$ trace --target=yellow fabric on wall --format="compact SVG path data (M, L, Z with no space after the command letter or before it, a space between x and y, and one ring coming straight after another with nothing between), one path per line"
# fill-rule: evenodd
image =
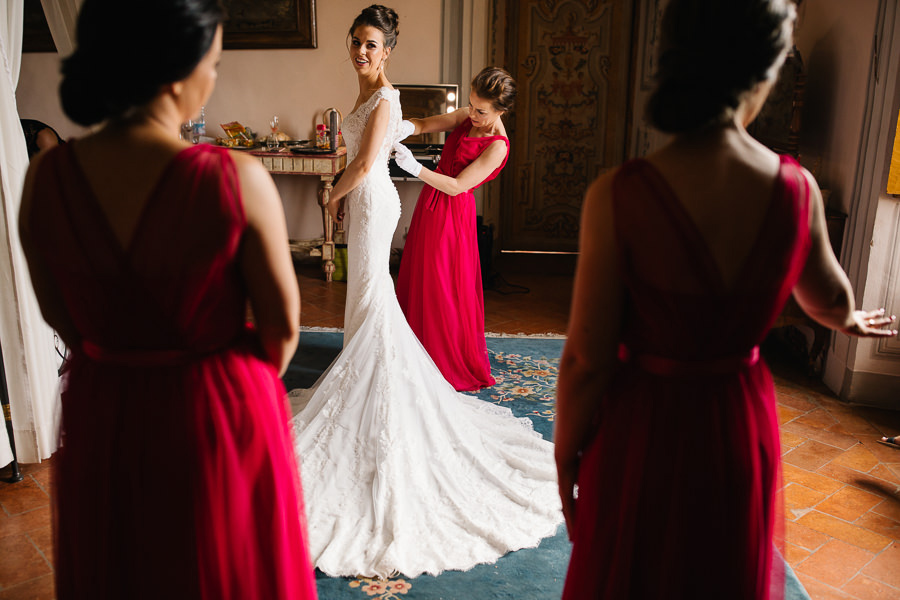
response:
M898 118L897 128L894 141L887 187L887 193L896 195L900 195L900 118Z

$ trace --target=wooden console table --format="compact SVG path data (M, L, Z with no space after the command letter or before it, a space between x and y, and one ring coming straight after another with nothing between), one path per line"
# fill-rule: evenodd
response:
M333 182L338 174L345 168L347 162L346 147L341 146L335 153L325 154L297 154L281 151L251 151L250 154L259 158L265 168L273 174L316 176L320 179L321 190L320 201L323 222L324 238L322 249L322 259L326 280L330 282L335 269L334 260L334 225L327 209Z

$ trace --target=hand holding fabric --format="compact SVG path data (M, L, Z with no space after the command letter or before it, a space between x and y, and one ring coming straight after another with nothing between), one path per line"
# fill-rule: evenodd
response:
M398 141L404 140L411 135L415 134L415 125L409 120L402 120L399 129L399 136Z
M403 170L417 178L421 172L422 166L414 157L409 149L402 144L396 143L393 147L395 154L395 161Z

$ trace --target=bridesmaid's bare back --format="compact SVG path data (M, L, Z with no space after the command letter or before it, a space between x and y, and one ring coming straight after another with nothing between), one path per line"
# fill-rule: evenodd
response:
M92 195L105 215L122 248L128 247L144 209L164 172L178 153L189 146L171 138L158 135L151 129L135 127L127 129L108 128L98 133L73 142L73 151L80 169L86 179Z
M733 128L724 128L693 138L682 137L648 157L648 161L659 171L698 230L717 265L725 285L730 288L756 242L769 206L779 171L779 157L743 132Z

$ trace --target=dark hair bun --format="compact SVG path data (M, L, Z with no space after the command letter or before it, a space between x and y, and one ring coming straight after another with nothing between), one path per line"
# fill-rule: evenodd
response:
M126 2L119 0L85 0L78 18L76 51L63 61L60 94L63 109L72 121L87 127L124 113L151 100L163 85L184 79L191 73L210 48L218 26L224 18L224 12L218 0L154 0L146 3Z
M668 133L678 133L720 124L730 118L746 93L759 83L773 77L791 43L791 27L795 14L794 6L787 0L670 0L662 19L660 51L656 76L657 86L648 101L646 115L655 128Z
M498 111L505 112L511 109L514 103L517 92L516 82L508 72L498 67L486 67L475 76L471 83L471 89L478 97L492 102L492 106Z
M373 4L362 11L353 22L349 31L349 35L352 36L355 30L361 26L369 26L374 27L381 31L384 37L384 46L391 49L395 48L399 31L399 18L396 12L392 9L383 5Z

